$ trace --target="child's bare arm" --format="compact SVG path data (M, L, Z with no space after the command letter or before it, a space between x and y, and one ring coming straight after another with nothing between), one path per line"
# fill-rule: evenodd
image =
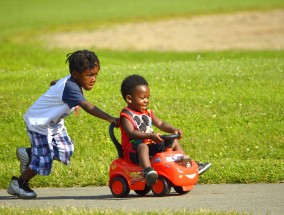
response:
M154 116L152 119L153 125L163 131L169 133L179 134L181 135L180 139L182 136L182 130L174 127L171 125L165 122L158 118L159 117Z
M156 143L164 142L162 141L164 140L160 138L160 134L158 133L145 133L134 129L133 125L132 124L127 118L123 117L121 119L121 124L125 131L131 140L132 139L143 140L147 139L151 139Z
M88 101L84 101L80 103L79 106L85 110L88 113L94 116L107 121L110 123L114 123L115 125L115 127L119 127L119 119L111 116L89 102Z

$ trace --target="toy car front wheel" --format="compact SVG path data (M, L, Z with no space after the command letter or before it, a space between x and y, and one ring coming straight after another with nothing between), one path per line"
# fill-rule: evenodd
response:
M177 193L181 194L185 194L189 192L190 191L184 191L181 186L175 186L174 189Z
M113 178L110 183L110 187L111 191L114 196L119 198L124 197L125 197L129 194L130 190L130 189L127 183L126 179L120 176Z
M166 196L170 191L171 187L167 180L164 177L160 176L159 176L156 183L152 185L152 191L154 195L159 197Z
M135 193L141 196L145 196L147 194L151 191L151 187L145 186L144 190L134 190Z

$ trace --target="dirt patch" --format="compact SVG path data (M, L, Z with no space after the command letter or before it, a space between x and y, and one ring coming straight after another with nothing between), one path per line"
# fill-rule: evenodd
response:
M215 15L194 17L190 19L174 19L148 23L139 23L118 25L110 28L101 28L91 32L73 32L51 35L44 38L49 45L64 48L86 48L93 47L102 49L123 50L134 50L141 51L145 50L176 51L235 50L241 50L245 49L250 50L280 50L284 48L284 10L275 10L268 12L248 12L226 15Z

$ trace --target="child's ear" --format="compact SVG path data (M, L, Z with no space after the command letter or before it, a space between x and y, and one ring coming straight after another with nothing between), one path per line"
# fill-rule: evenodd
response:
M132 101L131 95L127 95L126 98L127 103L131 103Z
M73 71L72 70L71 75L75 80L79 77L79 73L77 71Z

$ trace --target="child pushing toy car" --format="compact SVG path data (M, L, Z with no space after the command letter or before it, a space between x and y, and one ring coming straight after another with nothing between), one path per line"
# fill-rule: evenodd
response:
M80 107L88 113L94 116L114 124L118 127L119 123L119 119L111 116L92 104L84 98L83 90L89 91L93 88L100 69L100 63L97 55L93 52L86 50L80 50L73 53L68 54L66 62L68 62L70 75L68 75L59 80L51 82L50 87L27 111L24 116L28 134L31 142L31 147L27 148L21 147L17 149L17 156L20 161L21 176L17 177L13 176L10 182L7 192L12 195L25 199L32 198L36 198L37 194L29 187L29 181L37 175L49 175L51 172L53 160L57 160L67 165L70 163L70 159L73 153L74 148L72 139L68 135L64 122L64 118L74 112L76 108Z

